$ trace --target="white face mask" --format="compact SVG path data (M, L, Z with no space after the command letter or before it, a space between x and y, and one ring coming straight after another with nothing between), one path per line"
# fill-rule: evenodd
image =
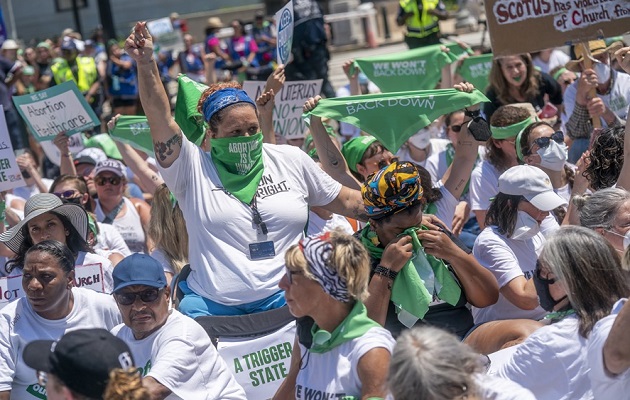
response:
M627 250L630 245L630 230L627 231L625 235L621 235L620 233L615 232L611 230L605 230L608 232L615 235L619 236L623 238L623 246L624 250Z
M611 71L610 66L606 64L601 62L598 62L593 64L594 69L598 78L598 83L600 84L604 84L609 81L611 75Z
M409 143L413 146L419 149L424 149L428 147L430 143L431 135L431 131L425 128L421 130L408 139Z
M510 238L516 240L526 240L531 238L538 234L540 230L540 227L537 221L527 213L524 211L519 210L517 216L517 220L514 231Z
M567 147L565 143L560 144L553 140L550 140L550 144L546 148L538 149L537 154L541 157L540 166L548 169L552 171L561 171L564 167L565 163L567 159Z

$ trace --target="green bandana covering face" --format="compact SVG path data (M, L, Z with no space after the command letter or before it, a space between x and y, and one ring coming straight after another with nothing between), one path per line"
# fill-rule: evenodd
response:
M178 91L174 114L174 118L184 134L189 140L199 146L203 140L205 133L205 121L203 115L197 111L197 105L202 94L208 87L192 80L185 75L178 76Z
M488 78L492 66L493 54L485 54L483 55L469 57L464 59L458 69L457 72L464 80L473 84L477 89L484 90L489 85Z
M385 93L412 90L425 90L434 89L441 78L441 68L454 62L466 51L456 44L445 45L451 51L445 52L441 50L441 45L432 45L397 53L356 59L355 63L367 77Z
M411 235L414 255L404 267L399 271L392 288L391 301L395 304L399 321L410 329L418 320L423 318L428 310L434 293L441 299L454 306L458 303L461 296L461 288L443 261L425 253L421 244L416 235L416 227L412 227L405 230L401 235ZM361 240L368 250L371 256L378 259L382 258L384 249L378 246L378 237L368 224L361 233ZM432 286L430 292L426 286ZM423 226L421 230L429 230ZM433 280L433 286L429 283Z
M315 324L311 329L311 333L313 337L313 342L309 351L316 353L325 353L335 348L348 341L362 336L370 329L374 327L381 327L378 323L370 319L367 315L367 310L362 302L357 300L349 314L335 330L331 333L321 329Z
M136 149L142 151L149 155L154 155L153 144L148 123L146 116L132 116L124 115L119 117L114 128L108 132L116 141L127 144Z
M342 154L346 160L349 168L351 170L358 173L356 165L360 163L365 153L369 146L377 140L374 136L359 136L348 141L343 145L341 150Z
M499 127L491 126L492 138L499 140L515 137L523 130L532 123L534 122L531 116L525 120L515 124L504 127Z
M263 143L262 139L264 135L260 132L252 136L246 136L212 139L212 148L211 150L212 160L215 166L224 189L246 204L250 204L252 201L256 192L263 173L264 168L262 155Z
M308 119L311 114L344 122L351 124L372 135L377 139L389 150L395 154L408 139L420 130L442 115L480 103L489 101L484 94L478 90L468 93L453 89L432 90L364 95L341 98L322 99L314 109L303 116Z

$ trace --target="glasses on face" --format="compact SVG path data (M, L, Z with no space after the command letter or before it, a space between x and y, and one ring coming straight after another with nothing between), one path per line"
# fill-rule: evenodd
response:
M122 180L121 178L116 176L110 177L97 176L94 180L95 184L99 186L104 186L107 184L105 183L110 183L112 185L116 186L120 184Z
M530 147L530 151L534 144L538 145L538 147L542 149L548 147L551 141L552 140L559 144L564 143L564 136L563 132L559 131L555 132L550 136L548 137L542 137L535 139Z
M536 276L541 282L549 284L553 284L558 280L555 278L549 278L549 273L545 273L545 277L542 276L542 268L539 260L538 262L537 260L536 265L535 272Z
M288 281L290 285L293 284L293 275L303 275L303 271L294 271L285 266L285 270Z
M68 199L72 198L76 195L77 191L75 190L65 190L67 191L59 192L54 192L53 194L61 199Z
M42 371L38 371L36 372L37 376L38 384L43 387L47 387L46 386L48 382L48 376L46 372Z
M452 125L448 128L451 129L453 132L458 133L459 133L464 125L465 125L470 121L466 121L461 124L457 125Z
M121 305L127 306L135 303L137 297L139 297L142 302L147 303L152 303L156 301L161 293L162 289L154 288L150 288L152 289L147 289L141 292L129 292L115 293L114 296L117 302Z
M574 79L567 79L563 80L563 83L568 86L569 85L570 85L576 80Z

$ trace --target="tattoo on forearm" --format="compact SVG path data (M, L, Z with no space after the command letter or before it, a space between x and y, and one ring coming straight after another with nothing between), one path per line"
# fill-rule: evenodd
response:
M329 145L327 145L326 148L326 154L328 158L329 163L334 167L338 167L339 166L341 161L338 156L339 150L335 148L334 150L331 149Z
M368 221L368 216L366 212L365 213L365 208L364 204L362 200L358 201L357 201L355 206L353 209L353 216L356 220L364 222Z
M460 180L460 182L456 185L455 190L459 190L461 188L466 184L467 180L462 180L464 179Z
M177 145L180 149L182 145L182 138L180 134L176 134L165 142L154 141L154 150L156 154L160 161L165 161L168 156L172 155L174 151L173 146Z

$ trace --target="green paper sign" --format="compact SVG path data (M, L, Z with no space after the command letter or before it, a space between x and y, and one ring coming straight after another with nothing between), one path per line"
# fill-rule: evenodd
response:
M489 101L481 91L475 89L471 94L454 89L432 90L374 94L339 98L324 99L320 100L316 108L303 116L308 119L311 114L348 123L355 126L377 138L385 147L393 153L397 152L407 139L429 124L441 115L480 103Z
M457 72L464 80L473 84L478 89L484 92L490 82L488 82L490 71L492 66L493 54L484 54L477 56L472 56L464 59L458 68Z
M441 79L441 68L454 62L466 51L456 44L447 44L448 52L443 52L440 45L432 45L397 53L356 59L355 63L367 77L385 93L413 90L433 90Z
M186 137L194 143L200 145L203 140L205 133L205 121L203 115L197 111L197 105L202 93L209 87L192 80L185 75L178 76L178 91L175 108L174 119L182 130Z
M59 133L64 132L68 136L91 129L96 126L100 125L100 121L87 102L74 81L68 81L32 94L13 97L13 101L19 113L28 125L36 140L40 142L53 140Z
M142 151L149 155L154 156L153 143L150 132L150 127L149 127L146 116L128 116L124 115L119 118L113 130L109 131L110 135L117 141L128 144L135 149Z

